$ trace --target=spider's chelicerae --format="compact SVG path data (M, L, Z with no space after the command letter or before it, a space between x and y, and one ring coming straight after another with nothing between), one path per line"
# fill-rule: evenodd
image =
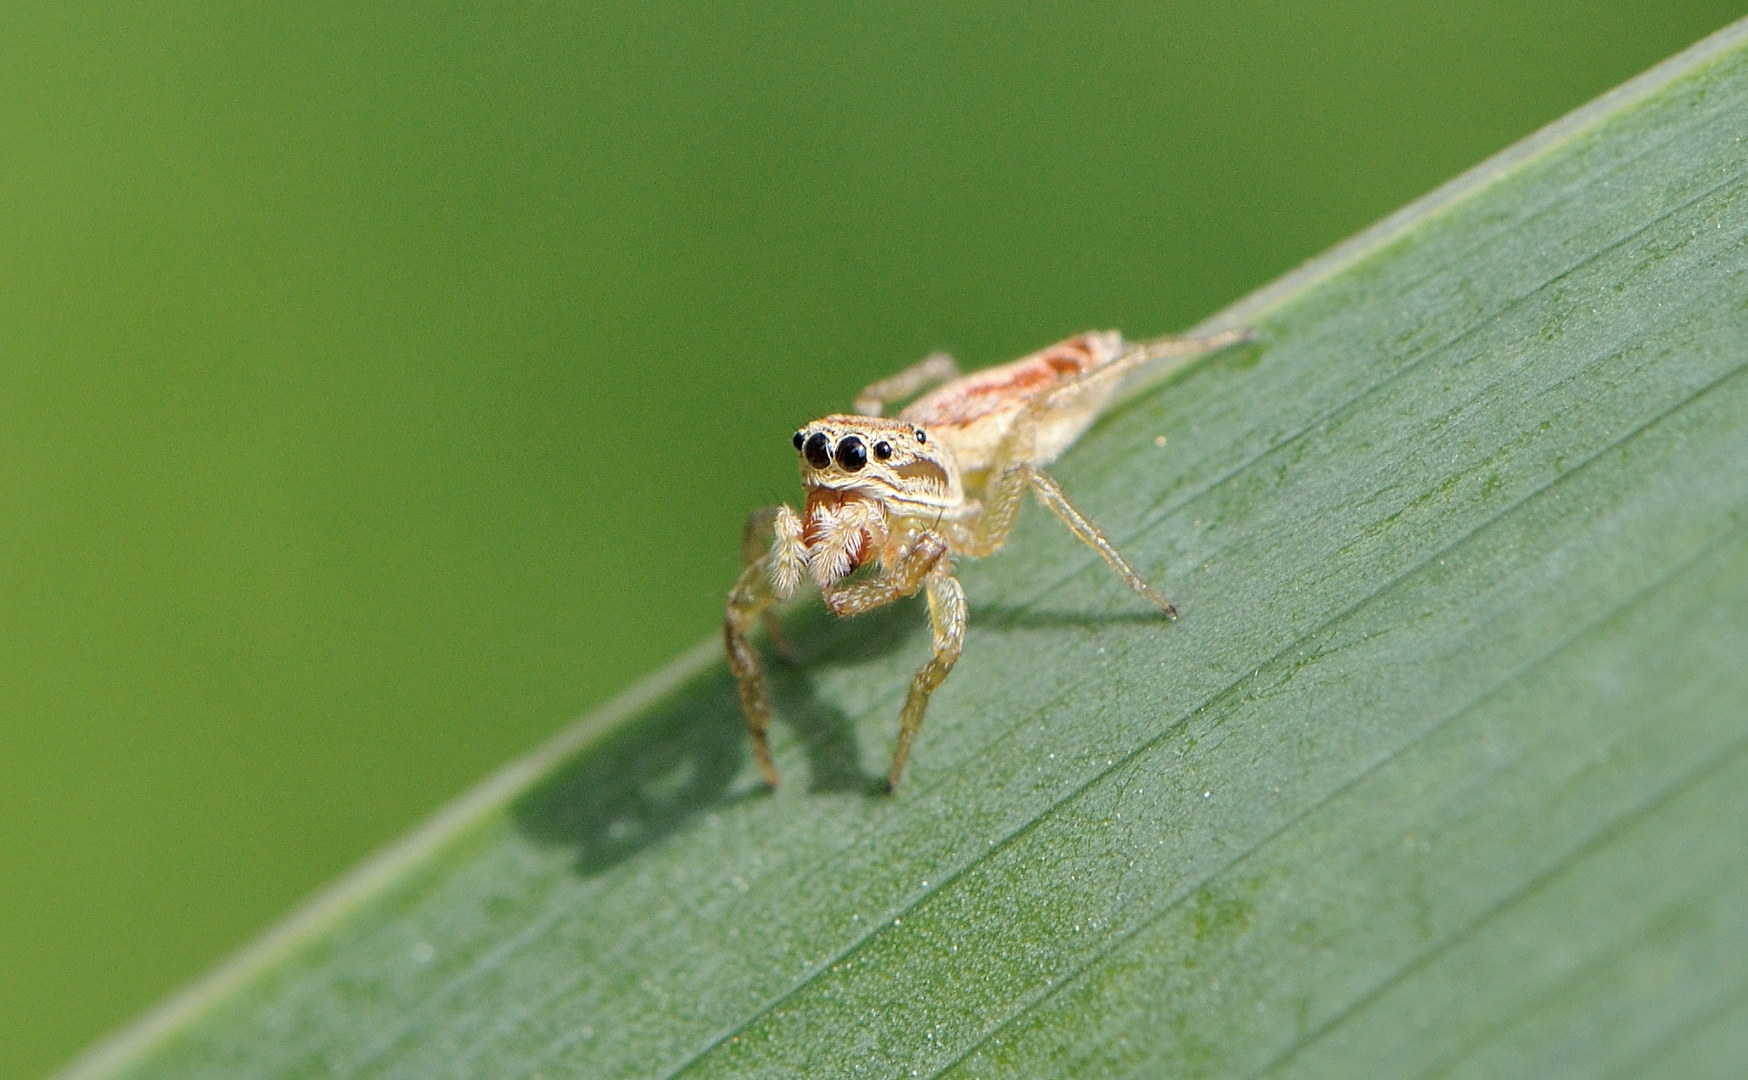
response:
M1102 411L1126 377L1157 360L1182 362L1251 338L1248 330L1230 330L1205 337L1126 343L1118 332L1087 332L1007 364L961 376L949 355L937 353L863 390L850 414L830 414L793 433L806 499L801 513L785 505L756 512L749 521L743 550L747 566L727 598L725 640L762 776L774 788L779 778L767 741L772 715L765 674L746 632L761 615L779 641L772 608L811 579L834 615L856 615L926 590L935 654L913 676L887 781L889 791L899 782L930 697L959 657L968 621L964 593L951 571L954 556L987 556L1005 543L1027 488L1081 540L1099 553L1125 583L1173 619L1173 604L1143 579L1043 468L1079 437ZM935 386L892 418L882 418L883 407ZM847 581L864 564L875 564L873 573Z

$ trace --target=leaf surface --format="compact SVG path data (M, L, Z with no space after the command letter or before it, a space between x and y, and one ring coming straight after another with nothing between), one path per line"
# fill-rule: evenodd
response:
M845 623L804 608L790 621L802 660L775 670L782 791L767 795L750 764L734 689L710 644L459 804L220 972L76 1065L70 1075L120 1077L1217 1076L1221 1077L1725 1075L1748 1051L1748 462L1748 34L1740 23L1503 155L1215 320L1257 326L1261 340L1131 396L1055 466L1060 481L1185 613L1161 623L1047 515L1029 508L1007 549L962 569L973 617L963 661L935 699L904 788L876 796L909 674L927 653L924 616L914 603Z

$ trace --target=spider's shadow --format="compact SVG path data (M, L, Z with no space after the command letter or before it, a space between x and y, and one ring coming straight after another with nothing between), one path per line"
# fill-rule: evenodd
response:
M536 842L574 849L576 870L583 875L598 874L675 832L702 813L767 793L746 766L750 754L742 709L732 676L720 664L677 689L661 704L579 752L511 807L517 827ZM832 619L823 610L799 612L789 620L789 635L804 646L793 664L764 653L778 722L796 733L808 761L804 775L784 778L816 792L848 792L874 796L884 791L883 777L863 769L854 726L840 709L819 697L809 672L817 665L862 663L893 652L927 625L913 604L902 604L850 621Z
M1073 629L1091 630L1112 625L1157 625L1168 621L1158 610L1141 603L1126 609L1097 614L1077 611L1046 610L1033 607L986 605L973 609L972 619L986 628L1002 630L1040 630Z
M725 666L717 665L671 693L664 702L582 750L514 804L511 812L518 828L535 842L574 849L576 871L587 876L599 874L681 829L700 814L768 793L747 765L748 743L738 692ZM764 649L777 722L795 732L808 762L803 775L786 775L786 783L804 783L809 791L884 796L884 773L864 768L854 723L817 691L813 674L823 666L868 664L890 655L929 630L921 601L911 600L849 620L834 619L820 607L804 608L788 618L788 635L799 647L795 662L783 662ZM1158 622L1157 613L1127 611L1102 615L983 606L972 613L984 625L1021 630L1095 626L1117 622Z

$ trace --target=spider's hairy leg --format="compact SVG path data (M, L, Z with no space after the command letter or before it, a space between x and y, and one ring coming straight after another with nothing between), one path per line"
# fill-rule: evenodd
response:
M857 414L874 417L881 416L885 404L907 398L921 391L957 377L960 373L951 356L944 352L935 352L895 374L867 386L855 399L853 410Z
M942 561L948 550L947 542L941 535L932 531L922 531L907 541L902 541L882 556L883 570L873 578L847 585L835 584L822 589L824 601L835 616L848 617L879 608L911 595L920 590L932 569Z
M961 546L966 554L983 557L1003 545L1017 518L1020 503L1027 488L1082 541L1099 553L1125 583L1171 618L1177 618L1176 610L1169 600L1140 576L1091 519L1072 504L1057 482L1033 463L1031 451L1038 415L1046 406L1042 399L1020 414L998 450L977 521Z
M1164 337L1130 344L1124 352L1109 363L1069 379L1034 404L1045 411L1070 406L1090 395L1111 394L1139 370L1161 361L1167 361L1149 372L1148 385L1164 379L1207 355L1256 338L1256 332L1249 328L1235 328L1202 337Z
M967 611L963 589L949 571L949 564L943 560L930 572L926 585L935 654L915 674L902 712L900 732L887 779L887 792L894 791L900 781L931 695L951 671L961 653L967 626Z
M1255 340L1258 332L1253 328L1239 326L1199 337L1165 336L1135 343L1134 348L1144 353L1143 362L1169 358L1174 360L1194 358L1238 344Z
M1084 543L1099 553L1123 581L1139 594L1157 607L1169 618L1177 619L1178 613L1171 601L1152 586L1126 561L1097 525L1072 503L1055 480L1041 470L1032 467L1027 474L1036 497Z
M769 748L768 731L772 716L766 677L756 650L746 636L752 621L774 603L767 569L762 561L746 567L729 595L724 622L724 638L727 657L736 680L757 763L764 780L773 788L779 784L779 776Z
M926 530L899 540L882 556L883 572L870 581L824 589L826 603L835 615L849 616L884 606L926 587L935 649L933 657L915 673L901 717L901 731L888 779L888 792L898 783L931 694L951 670L962 649L966 618L963 590L952 576L947 541L941 534Z
M803 567L800 519L790 507L782 506L753 514L743 540L743 556L750 554L748 545L768 532L773 537L768 551L750 559L728 596L724 620L724 641L729 664L736 679L758 767L767 784L774 788L780 780L769 748L768 731L772 717L767 680L757 653L746 635L754 620L770 614L773 606L793 594L799 586Z

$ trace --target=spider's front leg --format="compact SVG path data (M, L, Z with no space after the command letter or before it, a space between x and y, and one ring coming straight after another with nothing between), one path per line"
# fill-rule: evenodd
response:
M924 716L929 699L954 666L962 650L967 624L967 610L963 590L958 581L949 573L947 560L941 560L928 578L926 585L934 649L934 656L915 673L901 717L901 729L887 779L888 793L895 790L902 776L911 748Z
M768 555L781 560L783 581L773 583L774 590L780 590L783 596L760 613L759 618L767 639L780 659L787 663L794 663L798 655L780 619L777 604L795 592L804 568L803 553L799 540L799 522L793 510L785 505L758 509L749 516L743 532L741 552L743 567L748 567ZM779 518L785 514L789 517L783 520L781 555L773 550L779 546Z
M932 694L950 672L962 650L967 618L963 590L951 573L947 539L934 531L923 531L910 538L898 540L883 559L884 571L873 580L824 589L826 604L836 615L847 616L873 610L926 588L934 646L933 657L915 672L902 714L900 732L887 780L888 792L896 789Z
M757 653L746 635L754 621L764 615L770 627L773 606L794 594L800 583L804 566L804 549L801 542L802 524L798 515L786 505L756 512L749 520L742 544L746 566L727 598L724 623L725 648L747 719L755 758L764 780L774 788L780 780L769 748L768 733L772 715L766 677ZM762 554L757 553L758 539L770 534L770 548ZM774 643L781 644L780 630Z
M930 573L947 553L948 545L941 535L932 531L921 531L912 535L895 537L882 556L882 571L872 579L846 584L830 584L822 590L824 601L834 615L848 617L882 607L913 594L922 588Z

